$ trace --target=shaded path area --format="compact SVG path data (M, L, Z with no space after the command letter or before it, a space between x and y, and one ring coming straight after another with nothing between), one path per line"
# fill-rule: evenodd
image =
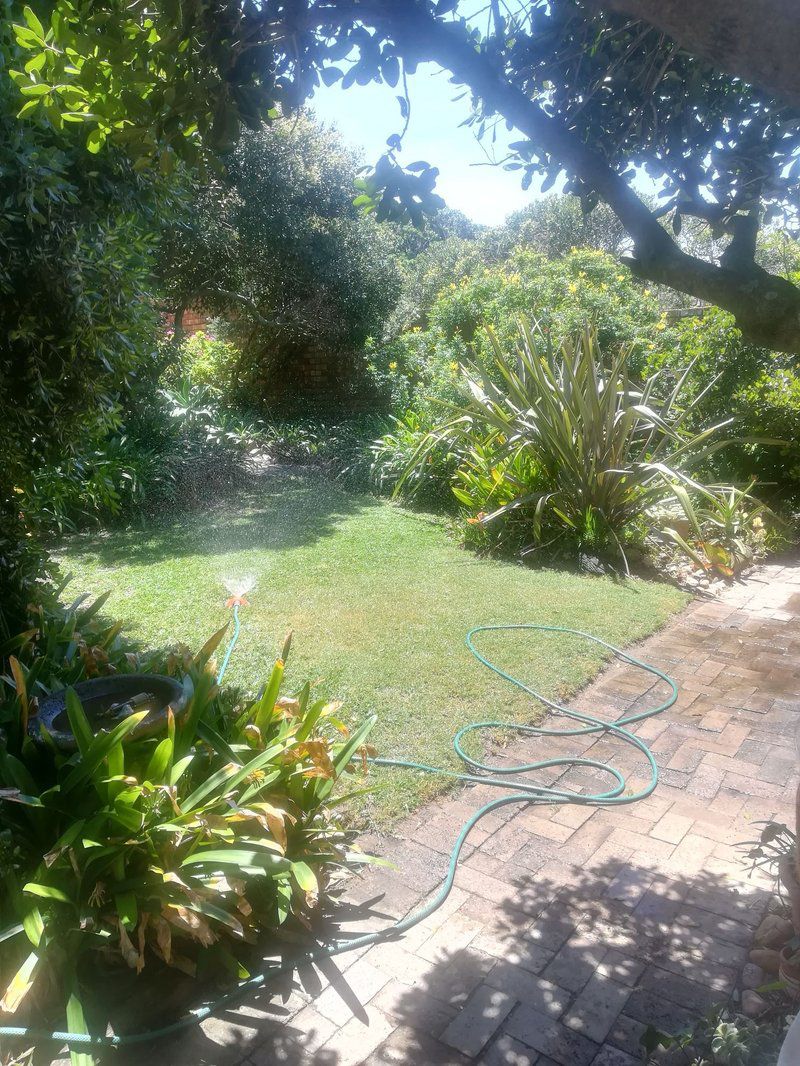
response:
M793 824L797 761L794 736L800 705L800 566L769 565L716 601L698 601L635 652L680 681L679 701L667 713L633 728L652 748L660 767L661 782L651 798L616 809L553 806L503 809L488 816L472 833L453 892L444 907L401 939L333 960L223 1014L156 1052L161 1062L248 1066L284 1063L332 1066L483 1063L487 1066L634 1066L642 1061L639 1040L648 1023L668 1031L681 1028L733 993L768 898L769 880L749 875L734 844L753 835L753 822L774 817ZM420 809L389 836L365 838L363 846L392 860L397 869L379 869L349 884L339 917L349 932L378 928L430 897L444 875L447 854L464 820L491 796L486 786L474 786ZM644 783L645 767L637 753L604 737L542 738L494 755L497 760L537 759L556 752L614 762L635 785ZM574 701L577 708L606 708L611 716L659 701L660 693L640 671L616 663ZM572 791L597 792L606 780L582 767L539 780Z

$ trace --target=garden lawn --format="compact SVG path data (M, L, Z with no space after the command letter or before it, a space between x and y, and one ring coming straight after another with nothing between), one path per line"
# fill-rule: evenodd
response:
M237 502L211 501L202 513L183 514L146 529L71 537L59 555L65 571L73 575L68 594L113 592L105 611L126 620L127 633L153 648L183 642L195 649L228 618L224 580L251 577L257 583L243 612L243 630L225 680L254 691L264 682L288 628L295 633L287 674L289 691L311 678L321 693L344 701L343 713L352 723L375 711L379 718L373 741L381 753L455 767L450 738L459 727L474 720L533 721L540 713L538 705L481 666L464 648L466 630L485 623L534 622L581 628L622 647L649 634L685 603L685 595L668 585L640 580L622 581L481 559L458 548L439 521L366 496L354 495L321 478L273 473L263 476ZM484 635L479 647L505 669L546 693L564 696L588 680L602 664L599 648L575 640L527 633ZM385 824L442 786L435 779L406 772L380 770L374 775L381 788L365 803L364 813L377 824Z

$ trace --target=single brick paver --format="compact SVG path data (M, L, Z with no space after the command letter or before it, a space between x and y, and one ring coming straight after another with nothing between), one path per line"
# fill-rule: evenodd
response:
M403 937L300 971L289 996L259 998L206 1023L191 1037L158 1046L148 1056L165 1063L247 1066L278 1062L319 1066L451 1066L630 1066L641 1061L640 1037L648 1025L675 1032L733 992L769 896L771 881L760 871L751 876L735 845L758 831L754 823L775 817L792 824L798 779L794 737L800 709L800 566L774 563L730 588L718 600L698 600L635 652L679 681L679 699L669 711L631 727L654 751L661 777L655 793L634 805L602 809L580 805L502 808L484 819L468 839L454 889L444 906ZM433 898L444 877L450 846L467 816L497 794L480 784L439 799L400 822L389 836L370 835L362 845L395 863L346 884L340 922L344 935L383 927ZM646 761L608 736L528 739L492 756L502 763L572 755L615 764L625 773L629 789L640 790L649 780ZM572 704L585 711L604 707L610 719L659 701L662 689L630 666L614 661ZM558 767L536 776L541 783L576 792L603 790L609 779L588 767Z

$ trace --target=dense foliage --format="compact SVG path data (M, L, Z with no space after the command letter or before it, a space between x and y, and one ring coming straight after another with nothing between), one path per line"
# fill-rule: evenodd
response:
M64 1029L80 1031L105 1032L109 1020L106 981L166 967L189 974L244 977L265 933L295 919L307 924L317 910L332 873L359 861L329 806L335 782L361 748L374 722L369 720L351 735L338 716L339 705L313 700L308 684L293 698L280 696L288 640L260 696L254 700L217 688L211 656L226 632L222 629L195 655L182 648L169 655L139 657L120 636L120 626L98 621L104 598L92 604L38 607L27 630L3 648L12 652L10 675L0 679L0 719L6 739L0 753L0 921L4 934L0 986L4 991L0 1009ZM183 711L169 717L160 735L137 730L149 713L141 710L94 734L73 688L67 688L67 713L78 751L58 751L40 729L34 739L38 699L84 678L137 669L166 671L181 682L188 701Z
M685 412L679 408L680 385L660 398L655 375L640 389L628 378L628 352L624 347L606 362L601 354L596 330L588 328L559 342L522 324L520 341L511 351L492 329L487 332L493 355L463 369L472 399L452 421L429 434L421 443L411 465L425 468L430 451L441 449L442 438L461 438L472 453L456 490L457 498L472 506L482 501L476 519L485 525L526 507L528 543L522 547L530 551L554 533L566 533L581 549L606 550L617 548L624 557L623 542L652 506L686 481L686 471L718 446L709 441L714 427L697 434L684 428ZM476 497L485 483L489 491ZM488 459L481 451L491 448Z
M3 411L0 441L0 635L16 624L41 567L41 557L31 548L38 531L30 517L19 514L29 491L43 491L37 477L45 466L69 465L77 447L86 453L119 425L119 392L135 370L138 356L154 347L155 317L148 284L155 230L171 207L161 182L135 171L127 157L117 149L95 158L86 154L84 128L70 123L60 130L30 117L16 122L20 100L6 72L24 60L10 33L11 4L0 4L0 122L5 133L0 141L0 405Z
M752 478L759 482L759 492L783 509L796 510L800 504L800 449L798 434L800 426L800 394L795 373L786 357L745 343L731 316L715 309L707 309L703 314L679 321L674 327L672 343L646 351L645 372L668 372L675 381L689 367L685 388L687 397L696 401L691 416L694 425L732 419L729 435L733 438L731 444L715 458L712 469L718 476L746 485Z
M628 270L610 256L592 248L572 248L563 256L552 260L523 246L515 247L506 258L488 267L480 252L492 234L485 235L474 245L461 248L450 272L440 271L438 287L432 283L416 313L417 323L393 336L371 353L373 371L397 410L412 406L441 420L442 404L458 400L459 364L470 357L486 355L490 348L486 327L491 326L503 345L513 346L517 340L519 316L533 318L540 327L558 337L575 331L587 318L595 322L602 347L612 353L624 346L630 349L634 368L675 342L654 293L635 281ZM449 255L450 241L443 241L440 250Z
M358 383L359 357L368 336L379 334L398 296L399 283L389 234L353 205L358 158L343 146L338 136L302 115L291 121L277 122L243 138L227 160L226 175L197 186L191 215L167 235L161 271L169 305L178 312L194 304L227 318L226 336L236 343L239 353L228 377L238 402L257 408L267 403L289 404L309 389L300 365L306 357L320 355L332 362L323 400L332 405Z
M525 188L542 175L546 189L564 172L567 190L579 196L586 211L604 199L623 223L633 244L631 264L639 276L709 301L732 312L750 340L795 354L800 347L798 287L761 269L754 256L761 222L779 219L795 227L800 121L796 108L684 49L653 26L578 0L523 0L488 6L484 20L463 2L377 0L366 7L343 0L274 0L258 5L245 0L132 3L121 18L117 1L56 0L45 23L18 6L18 40L31 59L13 74L26 110L62 124L65 115L87 124L89 149L97 152L108 142L123 143L144 167L156 161L168 171L177 156L195 161L203 149L231 146L244 124L256 129L261 119L296 110L320 84L384 81L393 87L423 59L437 62L473 93L473 124L479 136L489 136L502 117L520 132L506 165L520 172ZM395 158L404 130L388 137L389 150L362 181L362 204L379 218L399 216L421 220L426 209L442 205L433 191L437 172L422 160L403 171ZM696 219L729 241L717 264L683 253L658 220L667 213L677 234L685 217ZM660 186L660 202L655 210L638 197L632 184L640 167ZM400 94L402 119L408 120L408 95Z

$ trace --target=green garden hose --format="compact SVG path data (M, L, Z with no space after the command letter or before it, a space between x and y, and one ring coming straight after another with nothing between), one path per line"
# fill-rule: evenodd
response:
M399 936L431 915L444 903L453 886L461 850L472 828L487 814L509 804L570 804L610 806L632 803L652 794L658 782L657 764L647 745L626 727L664 711L677 701L677 684L661 670L595 636L565 627L529 624L477 626L466 635L467 648L484 666L555 712L582 724L572 729L556 729L498 721L477 722L458 730L452 743L467 772L459 772L402 759L373 758L369 761L376 766L403 768L511 791L483 805L466 821L453 846L444 883L435 897L417 911L383 930L318 946L287 962L276 964L238 984L234 990L203 1006L193 1009L186 1017L161 1028L120 1036L38 1030L31 1027L0 1026L0 1037L25 1039L34 1043L55 1042L81 1049L119 1047L139 1044L172 1035L197 1024L287 970ZM488 660L474 645L474 637L479 633L522 630L567 634L588 640L613 653L619 660L645 671L669 686L670 695L660 704L610 722L554 702ZM594 733L609 733L643 753L650 770L650 781L636 793L626 793L625 776L612 766L592 759L566 757L497 768L467 756L461 743L468 734L510 729L525 735L554 736L581 736ZM556 767L570 768L581 766L609 774L613 782L608 791L584 795L545 787L528 781L508 781L503 778ZM239 603L233 603L234 630L217 678L221 682L240 633Z

